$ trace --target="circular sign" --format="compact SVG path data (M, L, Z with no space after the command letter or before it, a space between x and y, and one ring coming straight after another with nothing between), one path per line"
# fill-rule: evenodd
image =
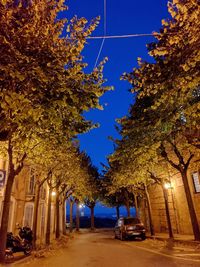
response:
M0 182L4 180L5 176L5 172L1 170L0 171Z

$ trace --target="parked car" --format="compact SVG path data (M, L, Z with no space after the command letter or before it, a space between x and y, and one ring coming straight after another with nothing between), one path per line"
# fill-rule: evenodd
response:
M114 230L115 234L115 238L118 238L122 240L132 237L132 238L139 237L143 240L147 239L146 238L146 232L145 228L143 224L140 220L139 218L129 217L120 217L117 222Z
M70 228L70 223L68 222L66 222L66 228Z

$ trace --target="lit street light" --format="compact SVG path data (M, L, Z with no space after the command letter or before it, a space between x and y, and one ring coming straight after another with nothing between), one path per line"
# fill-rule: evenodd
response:
M79 207L80 209L85 207L85 205L81 203L80 205L79 203Z
M165 189L172 189L172 186L170 182L166 182L164 185Z

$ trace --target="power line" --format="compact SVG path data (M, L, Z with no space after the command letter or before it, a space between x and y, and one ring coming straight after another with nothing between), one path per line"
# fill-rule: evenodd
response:
M104 36L106 36L107 28L107 9L106 0L104 0Z
M94 66L95 69L96 67L99 59L106 39L111 39L128 38L141 37L154 36L158 36L161 34L157 33L153 33L135 34L117 35L107 35L107 5L106 0L104 0L104 13L103 11L104 17L104 35L102 36L89 36L85 39L92 40L99 39L103 39L102 40L96 60Z
M94 65L94 68L96 68L98 61L102 51L105 40L105 38L103 38L99 51Z
M157 33L146 33L144 34L135 34L119 35L113 35L97 36L89 36L85 39L93 39L91 40L100 39L110 39L125 38L141 37L150 36L158 36L161 34Z
M104 36L102 38L98 38L98 39L102 39L101 45L94 65L94 68L96 68L97 64L99 59L104 45L106 34L107 29L106 20L107 22L106 13L107 12L106 5L106 0L104 0Z

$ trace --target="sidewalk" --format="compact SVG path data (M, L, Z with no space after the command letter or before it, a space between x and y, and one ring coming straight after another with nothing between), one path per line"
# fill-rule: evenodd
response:
M150 235L150 233L147 233L147 238L155 240L166 241L164 242L169 242L175 246L186 246L195 248L200 250L200 241L195 241L193 235L188 235L174 234L174 239L172 240L169 239L169 237L168 233L157 233L153 236Z

